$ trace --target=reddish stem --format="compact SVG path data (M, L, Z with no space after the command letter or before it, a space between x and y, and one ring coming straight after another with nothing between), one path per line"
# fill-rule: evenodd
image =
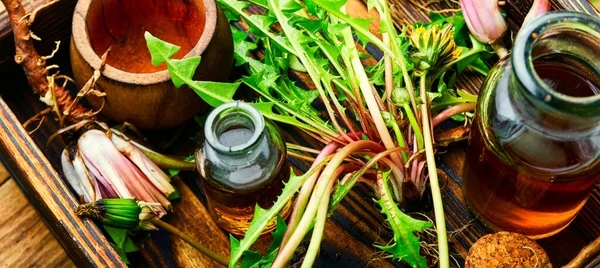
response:
M433 128L438 125L442 122L455 115L475 110L476 104L477 103L471 102L467 102L469 103L465 103L453 106L437 114L432 120L432 128Z

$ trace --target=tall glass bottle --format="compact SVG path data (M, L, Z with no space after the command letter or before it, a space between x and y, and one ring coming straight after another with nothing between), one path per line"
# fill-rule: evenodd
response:
M465 159L463 189L466 200L473 212L491 228L521 233L533 238L547 237L563 229L572 221L587 199L600 173L600 19L585 14L570 12L550 12L525 25L518 33L512 53L491 70L480 93L475 121L473 126Z
M205 124L205 141L201 148L196 152L196 161L201 177L201 181L207 200L210 213L219 226L231 233L238 235L244 235L253 218L255 205L267 209L271 207L281 193L285 182L289 179L290 169L287 159L285 143L273 123L269 120L264 118L260 112L250 105L242 102L231 102L219 106L210 113ZM290 211L290 203L281 212L282 217L286 217ZM276 226L276 221L272 221L263 232L268 232Z

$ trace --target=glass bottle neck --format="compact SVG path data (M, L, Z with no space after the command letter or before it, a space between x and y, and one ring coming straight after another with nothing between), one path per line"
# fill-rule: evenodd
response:
M547 135L563 138L600 133L600 62L596 59L600 59L600 19L580 13L570 12L550 12L530 22L519 31L511 56L512 72L509 83L511 84L511 100L525 123Z
M229 102L218 107L209 114L205 124L205 136L208 147L222 163L235 165L239 162L241 165L254 157L262 151L258 148L265 146L265 122L263 117L258 110L246 103L240 102Z

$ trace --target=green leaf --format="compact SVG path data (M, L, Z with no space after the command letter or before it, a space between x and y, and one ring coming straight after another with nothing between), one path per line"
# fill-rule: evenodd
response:
M469 64L469 67L474 70L482 74L483 75L487 75L490 69L489 68L485 63L481 57L478 57L477 59Z
M179 88L188 81L192 80L194 74L200 62L200 56L196 56L184 59L170 59L171 64L167 64L170 72L177 72L178 74L171 77L171 79L176 87Z
M307 72L306 68L305 68L296 56L292 55L289 58L289 67L293 70L300 72Z
M256 241L270 221L274 219L295 194L307 178L308 173L302 176L296 176L292 170L290 174L291 175L282 192L275 203L270 209L266 210L256 205L253 219L243 239L239 242L231 236L230 238L231 244L231 256L229 266L230 268L234 268L240 259L249 248Z
M263 26L269 23L267 18L260 18L267 15L250 15L244 12L244 9L250 4L247 2L235 0L218 0L218 2L222 8L224 8L242 17L251 28L252 33L258 36L267 36L273 41L281 48L285 50L286 52L294 54L294 51L291 47L288 40L284 37L276 34L272 32L270 28ZM265 1L260 1L263 5L267 5Z
M363 43L364 47L368 43L372 43L378 47L382 50L387 54L393 56L394 54L378 37L371 33L369 27L371 19L354 18L348 15L341 12L340 9L346 2L346 0L310 0L331 14L347 23L355 29L355 33Z
M278 114L272 111L275 104L274 102L261 102L259 103L251 103L251 105L258 109L264 116L274 121L288 124L300 127L307 129L313 128L299 121L293 116Z
M284 235L287 228L287 224L285 222L281 217L282 216L278 216L277 219L277 223L275 231L272 232L273 238L273 240L267 252L272 252L278 250L279 246L280 245Z
M234 44L234 49L235 65L238 66L248 63L248 59L250 57L248 52L257 48L256 43L251 42L247 41L248 34L240 30L233 26L231 26L232 33Z
M104 228L111 238L119 248L123 248L125 242L128 237L128 230L126 229L116 228L105 225L104 224Z
M163 63L168 59L169 59L180 50L180 47L163 41L153 36L149 32L145 32L144 37L145 37L148 49L151 55L151 61L153 65L157 66Z
M272 232L273 239L267 252L263 257L258 252L247 250L243 255L243 259L240 268L260 268L264 267L266 268L271 266L278 252L279 248L287 227L284 220L279 215L277 218L277 225L275 231ZM239 241L232 236L230 236L230 241L239 245Z
M167 199L170 201L176 200L181 198L181 196L177 188L173 185L173 188L176 190L168 196Z
M432 114L436 114L442 110L455 105L470 102L477 102L477 96L473 95L461 90L456 91L448 87L445 81L444 77L446 73L442 73L439 78L437 88L437 92L433 92L429 95L433 96L431 107ZM450 79L452 85L456 76L454 74Z
M166 63L168 68L169 73L174 84L178 87L185 84L197 93L205 102L214 107L218 106L224 103L233 101L233 97L240 83L228 83L205 81L196 81L192 80L194 72L200 61L200 57L192 57L187 59L175 60L170 58L180 48L152 36L149 32L145 32L145 36L148 48L152 56L152 61L154 65Z
M128 260L126 252L122 249L117 246L113 242L109 242L109 243L113 248L125 264L130 264L130 261Z
M103 225L104 229L114 242L109 242L111 245L122 259L124 263L129 264L129 260L125 254L139 251L139 249L132 239L128 236L128 230L124 229L116 228L105 225Z
M403 213L402 212L392 198L388 183L390 172L384 173L383 179L377 183L379 184L383 183L383 187L379 187L381 191L381 200L375 200L381 207L381 212L385 214L392 230L394 234L394 243L388 246L378 245L374 245L378 248L392 255L394 259L405 261L412 267L427 267L426 259L420 253L420 242L418 237L414 232L421 232L425 229L433 226L432 223L415 219Z
M196 92L203 100L213 107L216 107L224 103L233 101L233 97L240 84L239 82L231 83L216 82L206 81L194 81L187 84L190 88Z

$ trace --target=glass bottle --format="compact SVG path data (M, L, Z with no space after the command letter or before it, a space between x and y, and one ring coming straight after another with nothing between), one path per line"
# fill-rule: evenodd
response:
M247 103L239 102L231 102L222 105L213 110L207 118L204 129L205 135L205 141L201 148L196 152L197 166L201 176L201 181L207 200L209 210L212 217L224 230L236 235L244 235L252 220L256 204L265 209L270 208L281 193L285 182L289 179L290 169L286 154L285 144L275 125L269 120L264 118L258 110ZM289 214L291 206L289 203L280 214L284 218ZM263 233L271 231L276 225L276 220L272 220Z
M469 206L476 216L493 229L517 232L537 239L555 234L567 226L585 203L600 173L600 19L580 13L568 12L550 12L525 25L518 34L511 55L503 59L490 71L481 91L467 151L463 172L463 192Z

